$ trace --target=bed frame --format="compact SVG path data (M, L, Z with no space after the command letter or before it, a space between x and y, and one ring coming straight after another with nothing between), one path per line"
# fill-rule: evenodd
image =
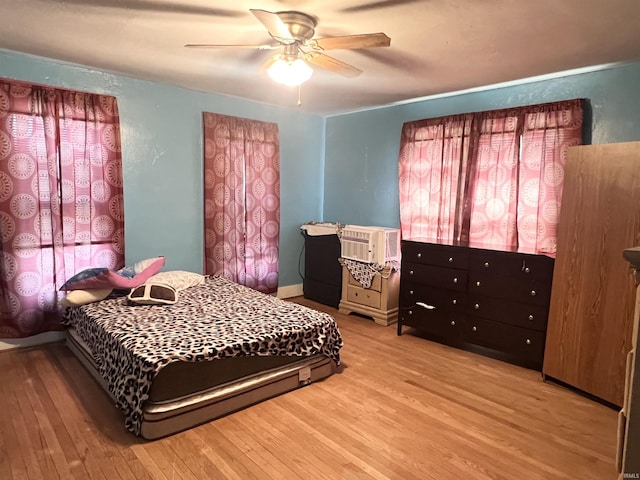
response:
M247 375L207 388L173 398L167 398L157 401L147 400L143 407L143 418L141 430L141 436L149 441L176 433L223 416L269 398L273 397L327 377L336 371L335 362L323 355L301 358L291 356L291 362ZM73 329L67 329L66 344L108 394L113 398L107 388L106 383L96 368L90 349ZM225 358L214 362L225 362Z

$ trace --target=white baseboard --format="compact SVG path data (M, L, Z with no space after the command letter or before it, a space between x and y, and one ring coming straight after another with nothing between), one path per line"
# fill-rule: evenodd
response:
M14 339L0 339L0 351L19 348L23 348L64 340L66 334L62 331L55 331L51 332L46 332L36 335L24 338Z
M278 298L290 298L304 295L303 294L303 284L297 284L295 285L291 285L278 288L277 295Z

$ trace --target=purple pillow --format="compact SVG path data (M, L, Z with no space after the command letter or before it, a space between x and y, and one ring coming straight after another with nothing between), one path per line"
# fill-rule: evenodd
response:
M89 268L78 273L68 280L60 289L65 291L95 289L117 289L121 290L134 288L145 283L149 277L159 272L165 262L165 257L161 256L148 259L138 262L133 267L133 271L137 273L132 277L127 277L106 268Z

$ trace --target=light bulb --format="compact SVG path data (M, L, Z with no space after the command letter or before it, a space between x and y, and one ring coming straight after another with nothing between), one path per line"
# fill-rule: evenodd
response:
M267 71L270 77L277 82L289 86L297 86L306 81L310 78L313 72L312 68L300 58L290 59L279 58L269 67Z

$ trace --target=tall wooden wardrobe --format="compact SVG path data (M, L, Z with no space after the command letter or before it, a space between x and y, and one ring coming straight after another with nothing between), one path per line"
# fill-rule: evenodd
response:
M617 406L623 405L626 357L632 346L631 338L635 300L634 272L623 257L623 250L640 245L640 142L625 143L573 147L569 149L565 173L563 196L558 228L558 246L554 271L543 368L543 374L566 383Z

